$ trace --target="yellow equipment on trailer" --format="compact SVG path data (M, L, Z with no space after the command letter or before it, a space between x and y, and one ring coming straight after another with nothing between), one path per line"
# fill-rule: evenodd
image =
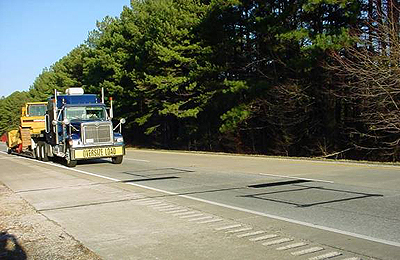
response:
M47 104L47 102L29 102L21 109L21 113L20 124L19 129L10 130L7 134L7 145L9 153L14 152L20 153L25 152L36 157L35 148L36 148L36 144L32 137L40 137L45 129L45 115Z

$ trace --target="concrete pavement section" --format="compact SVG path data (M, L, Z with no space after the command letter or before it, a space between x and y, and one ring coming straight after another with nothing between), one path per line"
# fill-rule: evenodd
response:
M74 170L62 167L58 164L47 164L17 156L0 153L0 180L19 196L31 204L40 215L52 221L69 235L103 259L301 259L354 259L397 259L400 254L399 247L375 242L285 221L274 219L229 207L222 207L217 203L211 204L199 199L193 199L163 190L137 185L129 185L131 181L119 178L117 174L111 175L104 174L116 168L123 169L129 164L117 166L106 163L80 165ZM8 204L2 200L2 207Z
M38 212L18 195L14 193L6 187L0 183L0 259L14 260L35 259L66 259L97 260L101 258L89 250L78 241L71 236L59 225Z

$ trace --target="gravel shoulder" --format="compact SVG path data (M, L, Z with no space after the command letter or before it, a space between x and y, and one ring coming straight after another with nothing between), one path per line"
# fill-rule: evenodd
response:
M96 260L102 259L71 236L60 226L35 210L31 205L0 182L0 260L7 259L79 259Z

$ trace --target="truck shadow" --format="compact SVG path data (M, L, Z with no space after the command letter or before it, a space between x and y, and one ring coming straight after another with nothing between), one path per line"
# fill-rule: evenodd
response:
M110 159L88 159L90 160L85 160L79 161L78 159L78 165L88 165L97 164L108 163L112 163Z
M6 232L0 232L0 259L19 260L23 260L27 259L26 253L25 252L18 242L16 237L13 235Z
M94 159L84 160L82 161L78 160L77 165L85 165L102 164L108 163L110 164L112 163L110 159L103 159L99 158L101 159ZM66 166L66 162L64 159L56 157L52 158L48 158L53 162L64 166Z

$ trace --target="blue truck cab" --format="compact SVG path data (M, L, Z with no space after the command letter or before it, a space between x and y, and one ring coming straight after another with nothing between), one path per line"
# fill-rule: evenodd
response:
M60 157L64 158L68 167L72 167L76 166L78 160L85 160L97 158L110 158L114 164L121 164L125 151L124 139L121 133L121 125L126 122L122 118L118 125L114 127L112 121L113 112L111 100L111 107L109 110L104 103L104 97L101 101L95 94L84 94L83 88L69 88L64 95L55 92L55 95L48 100L46 116L45 117L46 124L45 135L45 157Z

